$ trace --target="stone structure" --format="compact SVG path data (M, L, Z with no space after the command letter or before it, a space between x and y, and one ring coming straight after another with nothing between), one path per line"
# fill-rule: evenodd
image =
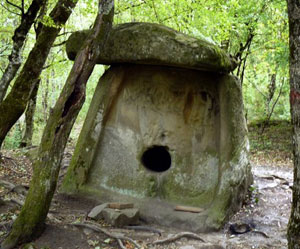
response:
M102 201L130 201L140 208L140 214L144 219L166 225L180 227L195 231L208 231L220 228L228 218L232 214L240 207L252 178L250 167L247 157L247 130L244 117L242 95L239 81L229 73L234 69L234 65L228 56L219 48L205 41L196 39L160 25L145 23L121 24L113 29L109 36L106 49L99 58L98 63L111 65L99 81L66 177L62 187L63 192L87 194ZM73 60L88 31L74 33L67 42L67 50L69 57ZM199 213L192 213L173 211L176 205L199 207L204 211Z

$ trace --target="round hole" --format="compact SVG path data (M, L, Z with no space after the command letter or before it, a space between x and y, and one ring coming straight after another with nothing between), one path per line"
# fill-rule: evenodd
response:
M141 159L144 166L148 169L154 172L163 172L167 170L171 167L171 157L166 147L162 146L153 146L145 151L143 154Z

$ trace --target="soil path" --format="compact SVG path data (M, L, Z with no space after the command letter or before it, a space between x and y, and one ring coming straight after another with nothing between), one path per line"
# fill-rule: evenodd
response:
M230 248L265 248L272 249L287 248L286 232L290 212L292 189L292 169L289 167L272 167L257 165L253 165L254 183L252 189L252 196L239 212L227 223L222 231L208 234L199 234L205 241L205 243L192 239L182 238L171 243L154 246L147 244L155 240L169 237L182 231L175 229L157 226L153 224L146 225L159 230L163 233L161 236L151 232L129 230L110 227L104 223L99 224L111 232L128 236L136 241L145 248L211 249ZM110 238L106 235L94 232L92 230L75 227L71 223L86 220L86 215L97 203L91 200L75 198L57 194L52 203L51 210L45 231L41 237L34 241L36 248L67 249L101 249L120 248L116 240ZM0 206L0 222L7 221L15 217L19 209L7 202L6 206ZM256 227L250 232L238 235L232 235L229 228L232 224L249 224ZM1 174L1 172L9 173L3 165L0 169L0 179L4 180L8 180L16 184L21 184L13 180L21 178L19 177L12 177L8 174ZM0 240L3 239L7 231L7 227L0 227ZM124 248L133 249L133 244L127 243ZM13 197L6 193L6 198ZM63 161L66 165L69 160ZM2 188L2 196L4 191Z

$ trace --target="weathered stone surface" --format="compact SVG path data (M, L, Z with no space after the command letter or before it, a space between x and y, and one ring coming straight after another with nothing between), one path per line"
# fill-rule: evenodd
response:
M245 119L241 86L239 81L236 77L228 75L220 77L219 86L219 90L220 106L223 106L220 110L220 127L221 131L220 136L220 166L221 177L219 180L219 186L209 212L208 218L206 221L207 226L211 227L215 227L215 229L221 229L220 224L233 214L240 208L247 193L249 187L253 181L250 164L248 160L249 143L247 135L247 127Z
M222 49L206 41L189 36L162 25L151 23L126 23L114 27L109 36L105 50L100 55L97 63L104 64L129 63L142 64L161 65L197 69L207 71L227 72L234 70L235 66L233 62ZM80 31L71 35L67 42L66 50L69 58L74 60L77 52L80 48L89 31Z
M205 208L213 199L219 180L218 137L219 108L217 86L218 76L194 70L178 69L151 66L128 66L122 89L119 93L105 126L102 131L102 137L89 174L89 185L139 197L167 198L171 201L178 202L188 206L201 207ZM141 161L142 154L154 145L167 146L172 159L171 168L165 172L157 173L146 168ZM208 84L201 85L202 80ZM111 165L118 165L116 168Z
M104 203L93 208L88 215L89 218L96 220L103 219L108 223L112 225L117 227L121 227L127 225L137 224L139 220L139 209L133 208L119 209L109 208L109 203Z
M107 203L103 204L102 204L95 207L89 212L88 217L92 219L100 219L102 218L101 213L108 205Z
M133 202L140 210L142 218L148 221L198 232L220 229L228 217L239 208L251 182L250 166L247 157L248 144L240 83L232 76L207 73L196 70L180 69L165 67L138 65L125 65L121 66L112 66L103 77L96 91L73 157L63 189L71 192L76 191L97 196L103 201L116 202ZM142 159L145 151L154 146L161 146L170 154L171 164L168 170L155 172L145 166ZM197 214L173 211L176 205L193 206L204 210Z
M139 220L139 210L135 208L125 209L119 210L108 208L106 208L102 210L101 211L97 217L97 219L103 219L108 223L114 226L119 227L125 226L128 225L133 225L138 224Z

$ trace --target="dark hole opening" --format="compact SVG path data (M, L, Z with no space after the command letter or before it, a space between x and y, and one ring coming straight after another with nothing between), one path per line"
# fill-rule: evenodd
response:
M163 172L167 170L171 167L171 157L166 147L162 146L153 146L145 151L142 156L142 162L145 167L150 170L156 172Z

